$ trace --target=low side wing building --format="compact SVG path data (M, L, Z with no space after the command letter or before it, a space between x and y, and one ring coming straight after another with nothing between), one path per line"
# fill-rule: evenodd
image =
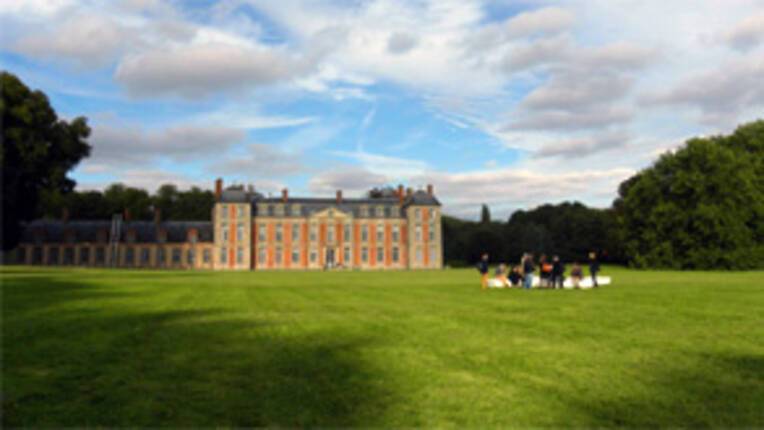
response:
M17 261L23 264L153 268L234 270L303 270L337 268L371 270L438 269L443 267L443 252L441 226L441 206L429 184L426 190L404 190L402 186L388 195L371 198L344 198L340 190L334 198L313 198L291 197L285 188L280 197L266 197L259 193L239 187L223 188L223 180L217 179L215 186L215 202L210 221L163 221L157 211L154 221L130 221L129 217L98 221L69 220L66 215L60 220L37 220L25 225L21 243L17 251Z

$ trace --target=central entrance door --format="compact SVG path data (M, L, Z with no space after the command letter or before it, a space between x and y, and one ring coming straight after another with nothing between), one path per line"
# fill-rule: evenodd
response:
M335 266L335 249L333 248L328 248L327 246L325 256L326 256L325 260L326 264L327 267L331 268Z

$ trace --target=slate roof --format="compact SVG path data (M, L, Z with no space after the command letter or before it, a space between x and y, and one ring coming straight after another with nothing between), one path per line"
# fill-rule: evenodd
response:
M97 242L99 231L104 231L107 242L111 227L111 221L97 220L74 220L66 222L58 220L35 220L22 226L21 243L34 243L36 232L41 231L43 235L42 242L47 243L63 243L68 232L72 232L74 236L74 242ZM198 233L197 242L213 242L213 227L210 221L165 221L159 223L159 227L167 232L166 243L182 243L187 241L189 229L196 229ZM125 242L129 231L135 231L135 243L158 243L158 226L152 221L131 221L122 223L120 242Z

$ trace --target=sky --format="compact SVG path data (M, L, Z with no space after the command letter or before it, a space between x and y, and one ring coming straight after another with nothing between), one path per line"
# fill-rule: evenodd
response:
M372 187L402 184L416 188L432 183L446 213L465 218L478 218L481 204L488 204L495 219L542 204L576 200L595 207L608 207L616 196L618 184L689 138L730 132L741 123L764 117L764 0L569 0L559 1L381 0L309 1L281 0L163 1L141 0L1 0L0 9L0 67L17 75L30 87L44 91L61 118L88 117L92 152L72 173L80 189L102 189L115 181L153 191L163 183L211 188L215 178L222 177L227 184L253 184L260 192L276 195L285 186L293 196L332 196L338 188L348 196L359 196Z

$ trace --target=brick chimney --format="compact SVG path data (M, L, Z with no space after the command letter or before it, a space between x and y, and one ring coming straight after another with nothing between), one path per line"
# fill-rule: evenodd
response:
M158 225L161 223L161 209L159 208L155 208L154 211L154 222L157 226Z
M401 184L399 184L397 189L397 193L396 193L400 204L402 205L404 200L404 186Z
M125 208L123 212L123 219L125 222L129 222L131 218L129 209Z
M70 215L69 209L66 207L65 206L62 210L61 218L64 223L65 221L65 223L69 221Z
M285 188L283 189L282 190L282 200L285 204L288 200L288 190L289 189Z
M217 178L215 182L215 200L219 202L221 199L223 188L223 179L221 178Z
M338 205L342 203L343 196L342 194L342 190L337 190L336 193L336 201Z
M433 196L434 190L434 189L432 184L427 184L427 193L429 196Z

